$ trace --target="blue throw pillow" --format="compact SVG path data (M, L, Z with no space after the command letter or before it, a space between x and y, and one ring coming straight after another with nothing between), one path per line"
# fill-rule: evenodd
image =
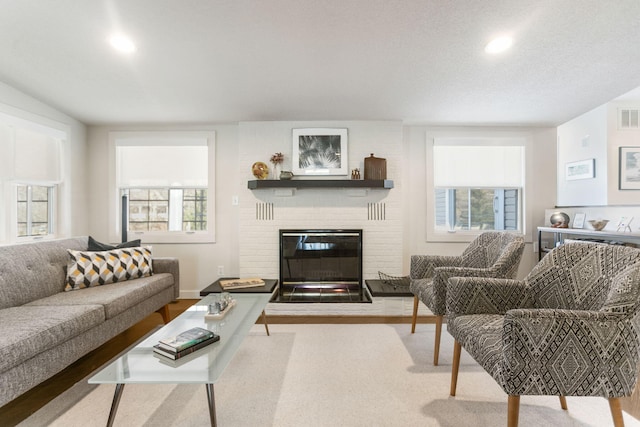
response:
M93 252L98 251L105 251L124 248L139 247L141 246L141 240L139 239L127 242L121 243L115 246L99 242L94 239L89 235L88 242L88 250Z

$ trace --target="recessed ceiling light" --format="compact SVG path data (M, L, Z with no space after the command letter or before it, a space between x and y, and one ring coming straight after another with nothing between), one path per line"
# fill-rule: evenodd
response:
M494 39L485 46L485 52L491 54L495 54L500 53L505 51L511 47L513 43L513 39L508 36L501 36Z
M113 48L120 52L125 53L131 53L137 49L131 39L126 36L122 34L117 34L109 37L109 42Z

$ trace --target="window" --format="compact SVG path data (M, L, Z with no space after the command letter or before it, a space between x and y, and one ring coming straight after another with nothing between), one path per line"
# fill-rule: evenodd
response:
M0 199L6 207L0 214L0 241L14 242L19 240L48 237L53 238L58 228L55 212L58 205L58 189L61 183L61 153L63 144L67 137L67 132L6 114L0 112Z
M457 230L518 230L520 189L471 188L445 189L435 188L436 197L435 212L436 222L436 229L444 231Z
M147 243L214 242L213 219L214 208L213 199L215 136L213 132L111 132L110 143L112 148L114 177L111 216L115 225L111 231L111 240L116 241L126 238L140 238Z
M497 136L458 136L434 137L430 146L432 178L430 187L432 194L427 197L429 203L427 232L432 240L462 240L451 236L455 234L474 236L486 230L511 230L524 232L525 157L526 137Z
M207 229L207 189L187 188L154 189L150 188L134 188L123 191L128 198L129 204L128 214L129 218L128 227L129 231L201 231Z
M17 237L38 236L42 236L52 234L52 196L54 187L31 185L17 185Z

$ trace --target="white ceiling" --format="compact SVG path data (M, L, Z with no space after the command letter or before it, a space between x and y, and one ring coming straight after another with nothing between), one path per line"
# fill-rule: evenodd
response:
M563 0L203 0L0 0L0 80L61 110L87 124L156 122L189 123L264 120L401 120L434 124L511 124L558 125L640 86L640 0ZM129 57L115 53L105 41L115 29L128 33L137 45L137 52ZM509 33L516 39L513 48L502 56L489 56L482 51L486 42L499 33Z

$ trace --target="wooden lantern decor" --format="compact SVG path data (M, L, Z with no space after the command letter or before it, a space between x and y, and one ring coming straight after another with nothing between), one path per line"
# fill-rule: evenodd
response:
M376 158L372 152L370 157L364 159L364 180L386 180L386 159L382 158Z

